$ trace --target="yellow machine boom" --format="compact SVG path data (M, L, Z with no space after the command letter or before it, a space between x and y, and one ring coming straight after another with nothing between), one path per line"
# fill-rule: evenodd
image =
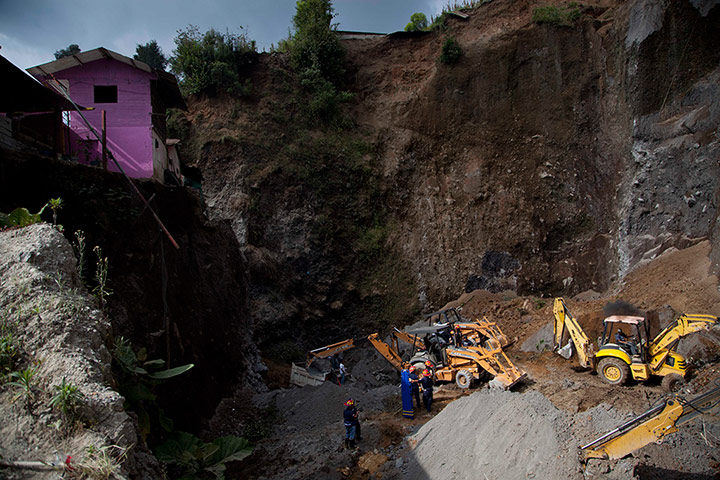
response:
M571 341L574 346L578 354L578 359L581 366L585 368L594 368L595 357L594 346L589 339L575 318L568 310L562 297L557 297L554 302L554 306L553 310L555 319L554 326L554 351L567 359L571 357L572 349ZM570 339L565 347L561 346L565 330L569 333Z
M586 445L581 447L582 455L581 461L584 465L590 458L603 459L619 459L640 448L651 443L661 443L667 435L678 431L678 427L693 420L698 416L716 410L720 402L720 387L717 387L689 401L676 395L667 398L665 402L647 411Z

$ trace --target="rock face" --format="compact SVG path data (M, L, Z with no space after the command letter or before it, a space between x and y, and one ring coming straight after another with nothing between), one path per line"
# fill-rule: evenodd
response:
M118 473L152 476L160 474L157 463L148 453L131 418L123 409L124 399L114 390L110 368L111 356L106 346L111 327L104 314L96 308L97 300L90 296L79 281L76 272L76 261L72 249L61 233L48 224L38 224L22 229L0 232L0 304L2 335L13 339L17 354L13 360L12 371L35 369L36 373L32 378L32 397L25 396L18 387L4 386L0 392L0 416L4 419L0 428L0 450L3 459L52 462L63 461L70 454L76 464L90 466L97 460L88 453L89 446L98 454L111 446L116 446L105 452L112 456L120 454L120 448L128 451L128 460ZM49 407L49 402L62 382L76 386L83 397L79 402L76 416L86 427L75 425L74 420L66 418L57 410ZM25 472L2 471L3 478L25 478ZM57 474L49 474L32 478L56 478Z
M99 245L109 264L108 285L113 294L107 300L113 336L129 338L136 348L146 347L149 357L168 360L172 367L192 362L196 366L186 373L160 386L160 403L179 428L197 431L204 420L211 418L220 399L229 395L239 383L255 390L263 390L261 372L265 369L253 341L254 326L247 308L247 263L227 223L209 221L204 213L202 199L191 189L168 188L148 182L138 184L180 248L175 248L122 176L63 162L55 162L37 158L0 158L0 211L9 211L18 206L25 206L36 212L52 195L64 199L58 218L70 239L76 231L84 231L87 245L85 275L92 282L97 258L91 249Z
M287 73L282 55L265 55L252 73L256 96L233 104L225 99L195 99L188 120L188 152L202 171L212 218L228 219L251 264L251 311L264 349L299 325L308 335L299 340L308 346L318 345L317 337L335 341L355 331L406 321L418 309L436 309L463 288L511 289L520 294L570 295L587 290L603 291L637 265L672 247L688 247L717 230L719 70L720 7L714 2L595 1L583 4L582 15L571 27L533 23L533 1L495 0L468 11L469 19L449 18L445 32L348 40L348 88L355 94L348 113L357 128L334 135L296 126L299 108L287 99L282 78ZM464 52L459 62L451 66L437 62L443 41L453 35ZM344 331L335 326L346 317L354 320Z

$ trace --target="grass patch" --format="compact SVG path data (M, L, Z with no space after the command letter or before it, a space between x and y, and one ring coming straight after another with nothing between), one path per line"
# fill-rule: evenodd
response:
M551 5L533 8L532 21L539 24L546 24L560 26L571 26L581 15L580 4L573 2L564 7L553 6Z

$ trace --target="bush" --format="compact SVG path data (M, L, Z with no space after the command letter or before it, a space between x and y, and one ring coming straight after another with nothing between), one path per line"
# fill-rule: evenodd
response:
M458 62L462 55L462 50L460 46L454 37L448 37L443 44L439 61L444 64L450 65Z
M410 19L410 23L407 24L404 30L407 32L421 31L426 29L428 25L428 20L425 14L416 12L411 15Z
M341 88L344 72L345 52L335 33L336 26L331 23L335 15L330 0L299 0L297 4L297 9L293 21L295 32L291 39L284 43L285 48L289 48L291 63L300 87L298 103L305 106L305 112L311 120L329 121L335 119L339 112L339 104L347 101L353 96Z
M175 40L176 47L170 60L171 71L178 76L180 86L185 94L207 93L214 94L223 91L235 95L247 95L250 91L249 79L243 79L243 69L257 61L257 53L255 41L250 40L243 34L221 33L212 29L201 35L197 26L190 26L185 30L180 30Z
M570 25L582 15L578 3L572 2L566 7L548 6L538 7L533 10L532 21L539 24L544 23L552 25Z

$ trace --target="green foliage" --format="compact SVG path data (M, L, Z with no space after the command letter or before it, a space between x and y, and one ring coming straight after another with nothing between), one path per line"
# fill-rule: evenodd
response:
M420 31L424 30L428 27L428 22L427 18L425 14L416 12L411 15L410 21L406 26L404 30L407 32Z
M157 448L155 452L157 459L170 467L171 477L183 480L212 478L219 479L224 479L225 463L244 459L252 453L253 447L247 439L234 436L228 436L219 438L210 443L205 443L193 435L185 432L176 432L164 443Z
M73 415L77 406L81 402L84 396L76 385L67 382L64 376L60 385L54 385L55 394L51 398L49 403L50 407L58 409L65 415Z
M183 30L179 30L175 39L176 49L170 59L171 70L178 76L181 89L187 94L205 93L214 94L224 91L233 95L246 95L250 93L250 79L243 79L243 70L257 60L257 53L255 41L249 40L245 34L221 33L213 29L208 30L205 34L201 34L197 26L190 26Z
M34 214L29 212L28 208L21 207L17 208L8 214L0 214L0 227L23 227L42 222L41 216L48 204L45 204L38 213Z
M533 8L532 21L539 24L544 23L552 25L561 25L568 26L573 24L581 15L580 5L575 2L571 2L565 7L560 7L552 5Z
M71 44L64 49L57 50L54 54L56 60L64 57L74 55L80 53L81 51L80 47L76 44Z
M154 391L154 387L164 380L177 376L193 368L194 364L188 364L170 369L166 369L166 362L161 359L148 360L146 348L142 348L135 352L129 340L119 336L115 340L112 352L116 375L119 385L119 392L126 398L126 407L136 412L141 433L144 437L150 432L153 419L165 430L169 432L173 430L173 423L159 406Z
M57 224L57 219L58 211L62 208L63 204L63 199L59 197L57 198L51 198L48 202L47 206L51 208L53 216L53 225L60 231L64 230L62 226Z
M462 56L463 52L460 46L454 37L448 37L444 42L442 46L441 53L438 60L442 63L448 65L454 64L458 62Z
M357 244L361 260L366 261L374 260L377 256L381 254L384 249L384 245L388 235L388 227L385 225L376 225L361 232L358 238Z
M15 401L20 398L24 398L28 410L34 398L34 393L33 389L34 385L34 378L38 370L34 368L30 368L17 372L13 372L9 375L11 380L6 385L17 387L21 391L14 396L13 401Z
M335 14L330 0L299 0L296 5L296 15L292 18L295 31L291 41L284 44L289 48L291 64L294 70L301 88L298 104L307 106L306 113L311 120L329 121L335 119L339 112L339 104L347 101L352 98L351 94L341 89L344 72L345 52L336 35L336 25L330 24Z
M168 65L169 61L162 52L162 48L158 44L156 40L152 40L144 45L138 44L136 48L136 54L134 55L134 59L141 61L153 68L160 70L165 70L166 66Z
M0 381L6 375L14 368L16 360L19 355L18 347L12 333L8 332L4 332L0 337Z
M85 269L85 263L86 241L84 232L81 230L75 231L75 240L71 243L77 260L76 271L81 281L85 283L84 271Z
M95 279L97 283L93 290L93 292L98 299L100 308L104 310L107 300L105 299L113 293L107 286L108 278L108 258L102 256L102 252L100 246L95 246L93 250L97 257Z

